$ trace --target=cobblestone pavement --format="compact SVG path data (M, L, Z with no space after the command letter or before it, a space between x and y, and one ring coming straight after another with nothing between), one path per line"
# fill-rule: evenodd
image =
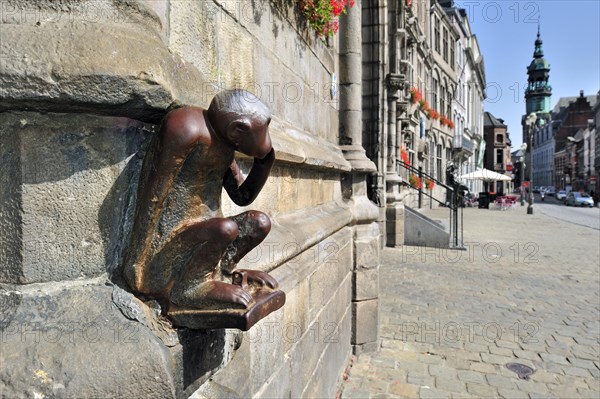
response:
M360 355L350 370L342 392L344 398L599 398L600 390L600 234L597 230L557 220L538 212L526 216L525 207L503 211L466 208L464 214L466 252L412 247L385 250L380 271L381 296L380 325L381 348L378 353ZM520 378L505 366L513 361L533 368L536 372L527 380ZM448 210L427 210L434 219L446 218Z

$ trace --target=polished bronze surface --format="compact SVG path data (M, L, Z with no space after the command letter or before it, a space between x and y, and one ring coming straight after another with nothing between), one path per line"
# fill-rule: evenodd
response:
M221 194L223 187L236 205L245 206L253 202L265 184L275 159L268 128L270 117L269 109L252 94L241 90L219 92L207 110L196 107L184 107L169 112L163 121L159 134L154 138L145 157L139 184L134 225L124 267L125 280L136 294L158 300L174 325L191 328L237 328L246 330L259 320L285 304L285 294L277 289L278 282L268 274L257 270L237 270L236 265L245 255L264 240L272 227L268 216L261 212L251 210L232 217L223 217L221 210ZM255 158L247 178L242 174L234 158L235 150Z

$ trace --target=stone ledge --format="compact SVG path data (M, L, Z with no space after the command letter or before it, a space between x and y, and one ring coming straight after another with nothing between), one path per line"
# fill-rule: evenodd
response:
M191 104L208 104L207 87L199 71L170 52L158 34L139 24L116 24L97 22L91 30L89 24L56 22L52 24L29 25L19 24L0 24L0 52L3 56L0 66L0 111L17 110L28 110L58 112L85 112L102 115L125 116L146 122L158 123L174 101Z
M316 244L323 244L323 240L352 222L352 214L346 205L337 202L333 202L315 208L305 209L276 218L272 222L272 229L264 242L251 252L239 263L238 267L256 269L267 271L273 271L272 275L280 281L285 280L298 273L297 268L284 263ZM304 277L298 275L295 279L301 281ZM284 267L279 268L280 264Z

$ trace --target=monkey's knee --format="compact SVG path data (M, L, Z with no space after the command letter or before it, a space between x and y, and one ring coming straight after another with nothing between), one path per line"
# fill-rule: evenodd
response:
M262 212L258 211L249 211L247 215L248 224L252 225L252 233L251 235L262 240L267 236L271 229L271 223L270 219L267 215Z
M220 241L232 242L238 237L239 233L239 229L237 223L230 219L220 218L215 221L214 232L217 239Z

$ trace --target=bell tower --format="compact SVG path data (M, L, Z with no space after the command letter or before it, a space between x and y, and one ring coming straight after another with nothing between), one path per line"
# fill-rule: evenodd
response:
M533 59L527 68L528 80L527 86L525 90L526 112L522 117L523 139L523 143L529 143L529 135L530 127L526 125L525 121L528 115L535 112L537 116L537 126L549 121L551 109L551 95L552 89L549 83L549 79L550 65L544 57L542 46L542 41L540 35L540 27L538 23L538 29L533 56ZM534 148L537 143L533 143Z
M526 107L526 116L533 112L538 113L550 113L551 109L551 93L552 89L548 82L549 78L550 65L544 57L542 46L542 41L540 37L540 30L538 24L538 29L537 38L535 42L535 49L533 55L533 59L527 69L528 79L527 87L525 91Z

